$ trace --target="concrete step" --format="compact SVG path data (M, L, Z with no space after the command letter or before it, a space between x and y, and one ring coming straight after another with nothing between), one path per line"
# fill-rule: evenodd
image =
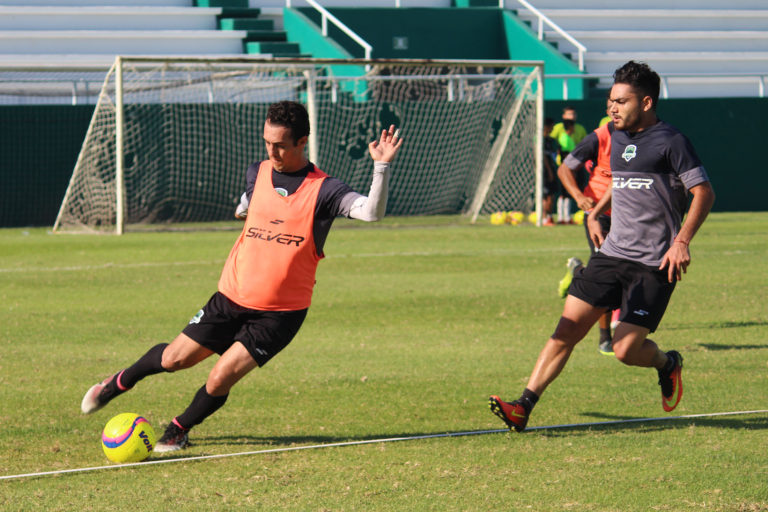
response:
M731 0L727 1L719 0L643 0L642 5L643 9L698 9L731 10L766 9L766 0ZM639 5L636 0L613 0L609 2L605 0L580 0L576 3L571 0L533 0L533 4L538 10L551 9L571 9L577 6L582 9L604 9L608 7L612 9L636 9ZM513 0L506 0L506 8L511 9L522 8L519 3Z
M768 9L736 10L692 9L542 9L541 12L567 32L579 30L605 30L616 26L623 30L739 30L743 31L768 30ZM529 21L536 27L536 17L522 9L517 12L520 19Z
M221 9L211 9L187 7L144 7L140 6L124 7L17 7L0 5L0 30L132 30L212 30L216 28L216 16L221 13Z
M588 73L601 73L612 74L616 69L629 60L646 62L656 71L661 74L668 73L699 73L703 74L724 73L750 73L759 70L768 73L768 52L763 51L747 52L712 52L708 51L696 52L631 52L587 52L585 56L585 66Z
M114 31L81 31L50 30L46 31L8 31L0 32L0 54L94 54L155 55L166 54L181 55L242 54L242 39L248 35L243 31L231 31L163 30L141 31L134 30Z
M166 7L193 7L192 0L0 0L0 6L20 6L29 7L38 6L61 7L69 6L76 7L97 6L134 7L143 6Z
M252 41L271 41L278 42L287 40L287 36L285 32L281 31L269 30L250 30L246 31L246 35L245 42Z
M576 30L567 32L590 51L768 51L768 31L666 31L622 30L588 31ZM557 44L562 52L575 52L577 48L555 31L545 31L546 40Z
M289 42L245 42L245 52L250 55L255 54L270 54L284 56L294 56L300 53L300 49L298 44Z
M219 18L219 28L222 30L274 30L274 20L251 18Z

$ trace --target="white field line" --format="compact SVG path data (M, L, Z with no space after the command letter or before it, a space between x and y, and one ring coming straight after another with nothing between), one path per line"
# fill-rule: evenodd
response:
M186 462L244 456L279 453L318 449L332 448L429 439L458 437L509 432L507 428L490 430L471 431L421 435L353 441L289 447L234 453L152 460L142 462L119 464L41 472L0 476L0 480L5 480L38 477L112 469L124 468L181 462ZM729 416L768 413L768 410L752 410L750 411L741 411L695 414L689 415L649 418L638 418L609 421L529 427L525 431L548 430L571 428L628 424L678 420L722 416Z
M554 247L548 248L524 250L509 248L500 248L488 250L466 251L445 251L441 250L427 251L368 253L330 254L325 258L329 260L349 258L380 258L403 257L449 257L462 256L473 257L485 255L504 255L542 253L561 252L566 253L577 249L573 247ZM187 266L223 265L225 260L220 260L176 262L178 261L156 262L122 263L105 263L97 265L79 265L55 267L12 267L0 268L0 273L72 272L118 269L164 267Z

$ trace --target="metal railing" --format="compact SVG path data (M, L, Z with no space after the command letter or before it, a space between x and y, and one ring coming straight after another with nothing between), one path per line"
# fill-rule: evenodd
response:
M365 53L365 59L371 59L373 47L366 41L337 18L314 0L301 0L308 4L321 14L321 29L323 37L328 37L328 22L330 22L362 47ZM291 0L286 0L286 7L291 8Z
M578 66L580 71L584 71L584 57L587 51L586 47L561 28L535 7L525 0L513 0L523 6L537 18L537 35L539 40L544 41L544 25L548 26L578 49ZM499 0L499 8L505 9L506 0Z

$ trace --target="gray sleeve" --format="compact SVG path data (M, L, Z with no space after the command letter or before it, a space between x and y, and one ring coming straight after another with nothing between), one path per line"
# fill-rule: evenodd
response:
M595 132L591 132L567 155L563 162L569 169L576 169L589 160L596 160L599 152L599 140Z
M668 157L669 164L674 170L687 190L704 182L709 181L708 176L696 152L688 138L681 133L677 133L670 141Z

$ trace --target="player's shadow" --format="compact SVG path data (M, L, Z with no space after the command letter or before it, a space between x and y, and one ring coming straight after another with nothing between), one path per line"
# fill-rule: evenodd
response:
M726 345L707 343L699 343L698 345L703 348L710 351L737 350L767 349L768 349L768 345L747 344L730 344Z
M578 433L611 432L653 432L676 429L686 429L693 426L740 430L768 430L768 416L759 412L750 417L691 417L643 418L609 415L597 412L586 412L582 414L601 420L599 424L579 424L550 427L544 426L540 427L530 426L529 432L538 431L543 434L554 436L571 435Z
M714 322L681 323L670 322L664 326L664 330L678 330L701 329L713 330L716 329L727 329L751 327L761 327L768 326L768 321L718 321Z
M685 429L691 426L710 427L721 429L748 430L768 430L768 415L741 418L733 417L689 417L647 418L624 416L615 416L597 412L585 412L584 414L600 420L598 424L593 423L543 426L530 425L524 434L541 434L551 436L562 436L578 434L592 434L596 432L652 432L675 429ZM462 432L413 432L394 434L374 434L358 436L308 435L281 436L279 435L269 436L236 435L230 436L206 436L199 439L200 444L208 446L223 445L247 445L260 447L254 451L267 451L273 448L283 448L287 446L294 446L298 448L309 445L331 445L335 443L347 445L380 442L392 442L397 439L408 440L466 436L509 432L505 428L496 430L469 430Z
M357 436L308 435L304 436L253 436L249 435L221 436L207 436L199 438L200 445L257 445L261 447L257 450L268 450L272 448L291 446L301 447L307 445L331 445L335 443L347 445L383 442L395 442L399 440L431 439L449 437L460 437L476 435L483 433L505 432L506 428L497 430L452 432L428 432L386 433Z

